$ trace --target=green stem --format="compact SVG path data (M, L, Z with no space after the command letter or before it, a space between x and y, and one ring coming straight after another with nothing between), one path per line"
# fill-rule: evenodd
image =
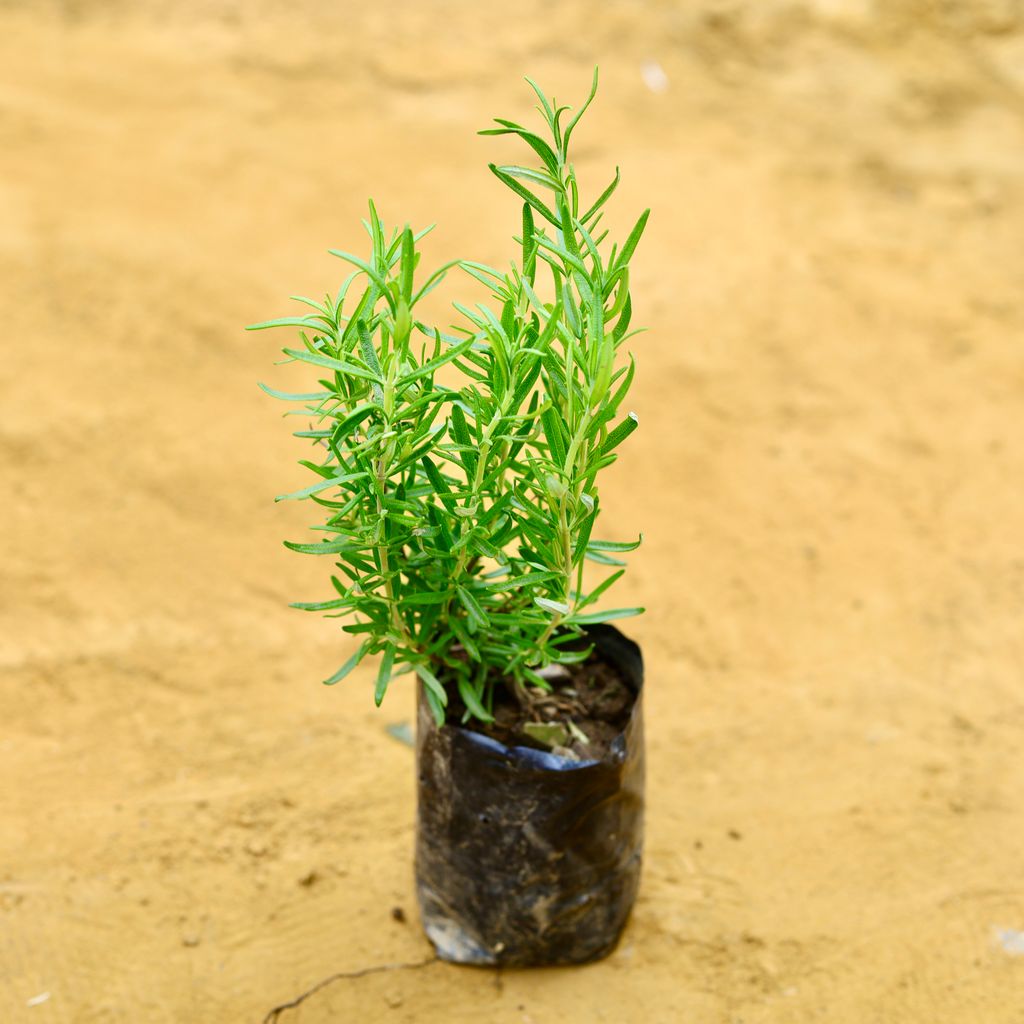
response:
M569 447L565 465L566 487L559 504L559 530L562 547L564 586L563 596L566 606L570 604L573 569L572 545L568 521L568 502L570 491L570 481L574 499L578 501L582 475L575 476L575 466L581 444L585 441L591 418L589 409L584 414ZM538 647L543 647L566 616L556 612L538 642Z
M506 414L507 400L504 400L485 430L480 445L476 468L470 491L466 499L466 508L476 500L483 481L485 464L490 451L491 437L498 424L503 420ZM466 561L468 557L468 544L460 550L451 578L457 584L466 567ZM449 597L442 612L441 620L447 622L449 618L453 597ZM482 502L482 496L478 499Z
M393 581L391 577L389 554L383 523L383 506L382 499L385 491L388 474L385 459L387 447L374 462L374 469L377 482L376 495L376 511L381 522L382 540L377 549L386 597L389 607L392 625L396 633L410 650L415 651L419 648L409 631L398 609ZM397 364L397 358L392 358L389 363L387 377L383 391L382 402L386 423L391 424L394 400L394 389ZM390 439L386 445L392 445Z

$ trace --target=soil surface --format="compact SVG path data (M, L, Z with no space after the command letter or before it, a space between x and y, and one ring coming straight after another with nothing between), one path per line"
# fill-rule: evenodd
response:
M507 745L522 745L550 751L573 760L600 760L627 724L636 696L616 669L593 654L579 665L563 666L549 680L550 690L526 687L518 699L510 686L495 687L493 714L495 720L489 724L470 718L464 726L490 736ZM454 698L448 712L452 721L460 721L462 709Z
M1011 0L811 0L478 4L329 4L320 0L44 0L0 4L0 480L0 1020L46 1024L253 1022L327 981L280 1021L699 1024L1019 1024L1024 1018L1024 627L1024 15ZM365 248L358 224L371 194L389 222L439 223L423 259L436 265L457 255L505 264L520 212L485 167L521 157L512 140L474 135L493 116L532 117L524 73L576 103L599 61L603 92L578 133L577 172L594 193L623 168L608 226L623 236L645 205L654 209L632 273L638 371L633 404L641 422L602 484L603 538L644 538L614 601L650 609L625 629L645 648L649 809L644 874L636 913L616 954L586 969L493 974L430 963L413 900L413 685L396 683L378 712L369 663L337 687L319 685L352 650L335 623L285 606L330 595L323 561L289 553L280 541L307 538L312 509L271 499L306 482L283 410L254 383L307 391L309 375L272 365L287 338L241 332L241 325L292 311L285 296L336 288L345 270L325 250Z

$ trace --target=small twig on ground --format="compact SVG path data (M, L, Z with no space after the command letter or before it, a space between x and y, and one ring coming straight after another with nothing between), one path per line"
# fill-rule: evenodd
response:
M307 999L324 988L339 980L351 980L378 973L422 968L439 961L439 957L435 955L423 960L403 963L377 965L353 971L335 973L293 999L279 1005L270 1010L263 1020L263 1024L276 1024L281 1014L288 1010L296 1008Z

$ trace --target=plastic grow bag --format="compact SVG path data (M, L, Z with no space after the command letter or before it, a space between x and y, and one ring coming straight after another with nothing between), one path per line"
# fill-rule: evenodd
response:
M601 625L587 631L599 656L618 670L637 696L627 723L600 760L577 761L528 747L507 745L453 723L437 728L420 686L417 735L418 811L416 854L417 892L425 931L442 959L456 963L520 966L582 963L605 956L615 948L634 902L640 876L643 824L644 756L642 722L643 663L639 647L611 626Z

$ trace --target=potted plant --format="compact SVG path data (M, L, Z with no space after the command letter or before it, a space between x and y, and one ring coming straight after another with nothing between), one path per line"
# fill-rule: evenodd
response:
M359 646L326 683L337 684L368 656L377 656L375 699L379 706L393 678L411 671L418 677L418 781L417 887L425 930L442 957L456 962L524 965L585 962L613 949L632 906L639 878L643 803L640 649L607 622L642 612L640 608L602 609L602 600L624 571L620 557L640 542L600 539L598 479L638 424L624 409L635 366L617 358L630 335L629 264L648 218L645 211L623 242L609 245L599 222L620 174L591 202L583 201L569 153L571 137L597 90L597 72L589 96L573 117L532 83L546 129L543 136L504 118L481 135L516 135L532 150L533 166L489 166L494 175L524 202L516 262L505 273L472 261L456 261L425 275L418 266L420 232L386 230L370 202L368 258L331 250L353 268L335 296L301 300L313 311L253 326L298 328L299 342L283 350L287 358L309 364L320 376L313 391L292 395L261 385L270 395L296 403L311 422L295 435L312 442L314 456L301 462L314 481L278 500L307 499L323 509L316 539L286 545L299 553L327 556L334 564L332 597L294 607L340 617ZM455 266L489 289L494 304L453 304L461 320L444 331L417 318L419 304ZM583 570L587 561L612 570L596 585Z

